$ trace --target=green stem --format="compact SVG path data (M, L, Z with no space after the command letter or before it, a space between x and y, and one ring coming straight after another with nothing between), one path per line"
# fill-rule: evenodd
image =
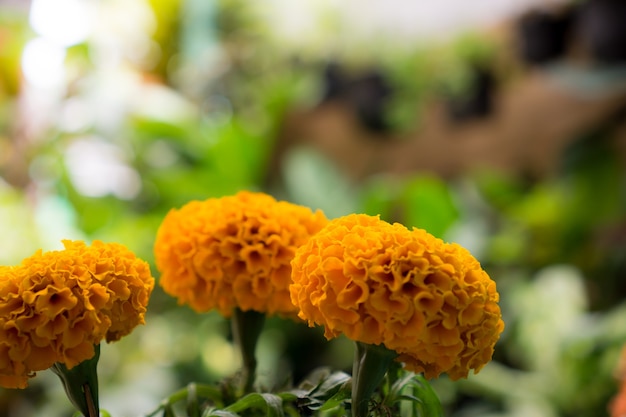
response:
M353 365L352 386L352 417L367 417L369 402L373 394L382 381L392 361L397 357L397 353L379 345L372 345L359 342L356 342L356 347Z
M243 386L244 390L244 394L252 392L256 373L257 363L255 353L258 340L262 330L265 318L265 314L255 311L243 311L236 307L231 318L231 323L234 341L239 347L242 357L243 374L244 382Z
M70 369L67 368L65 364L58 362L51 367L52 371L59 376L63 384L66 394L73 405L86 417L99 417L98 381L97 374L97 365L100 354L100 344L94 346L95 353L92 358L82 362Z

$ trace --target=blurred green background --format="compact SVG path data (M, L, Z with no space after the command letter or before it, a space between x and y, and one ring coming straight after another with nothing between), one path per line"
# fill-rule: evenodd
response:
M38 249L58 249L63 238L122 242L154 267L152 249L156 231L167 211L193 200L232 194L243 189L265 191L278 198L321 209L331 218L358 211L421 228L468 247L498 284L506 327L491 364L465 381L452 382L443 377L433 382L449 416L595 417L608 415L607 406L619 387L615 371L626 336L626 41L623 29L610 29L624 14L624 3L601 0L551 2L549 10L535 2L463 2L451 0L431 5L408 2L188 0L56 0L0 1L0 263L12 266ZM239 365L227 321L213 313L198 316L156 287L145 325L118 343L103 346L100 367L102 407L119 417L146 415L168 394L192 381L214 382L234 374ZM326 343L320 330L271 318L259 342L260 382L269 389L295 381L320 364L350 371L353 345L342 338ZM72 411L54 374L40 372L25 391L0 389L0 417L69 416Z

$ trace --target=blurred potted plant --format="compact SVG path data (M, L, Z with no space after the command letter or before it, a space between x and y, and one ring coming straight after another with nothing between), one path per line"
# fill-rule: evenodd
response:
M444 60L441 84L448 116L452 122L457 123L477 118L489 117L493 110L493 102L492 98L496 85L496 81L493 66L495 50L490 41L484 37L474 36L467 36L459 39L457 43L453 44L450 51L451 58Z

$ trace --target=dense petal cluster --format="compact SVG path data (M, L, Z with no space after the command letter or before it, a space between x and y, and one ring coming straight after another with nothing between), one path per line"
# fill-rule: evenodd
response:
M445 371L452 379L466 377L472 368L476 373L491 359L495 345L504 326L498 304L499 298L495 284L468 251L455 244L448 244L420 229L409 230L400 224L390 224L372 216L353 214L332 221L297 252L292 263L293 283L290 288L292 302L301 309L300 317L312 325L324 325L327 339L342 334L355 341L384 346L399 353L398 359L409 370L423 373L430 379Z
M178 298L179 302L189 304L197 313L216 309L226 317L230 317L234 308L296 318L297 310L291 302L288 288L291 280L291 261L297 248L308 241L310 237L329 222L321 211L313 212L308 208L275 199L267 194L243 191L233 196L190 202L180 209L169 211L158 231L155 246L156 263L161 275L159 283L167 293Z
M104 339L108 342L117 340L131 332L136 325L144 323L144 318L154 281L147 263L139 259L123 245L96 241L90 247L81 241L65 240L63 250L45 252L39 251L16 267L0 267L0 386L11 387L25 387L28 379L34 372L50 368L56 361L70 368L94 356L94 346Z

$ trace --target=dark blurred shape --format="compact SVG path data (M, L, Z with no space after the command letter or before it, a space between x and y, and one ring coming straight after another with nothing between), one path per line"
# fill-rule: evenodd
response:
M526 63L532 65L542 65L553 61L562 57L567 52L573 19L573 10L569 8L557 11L533 10L521 16L517 23L517 36L519 44L519 48L520 58Z
M489 116L493 111L493 92L496 85L495 78L492 70L484 66L475 65L470 68L470 80L464 92L449 96L446 101L447 110L450 121L458 123L470 120L483 118Z
M347 76L339 64L335 62L330 62L325 67L323 72L324 90L322 98L322 102L341 98L345 91L347 82Z
M563 152L561 177L569 180L580 201L593 201L592 209L580 209L579 214L569 216L567 235L563 239L561 250L571 258L573 263L581 259L580 253L597 253L596 262L580 263L587 277L590 294L590 307L594 310L602 310L614 307L626 299L626 221L624 177L626 157L619 147L619 140L623 143L626 124L626 103L623 103L597 123L581 133Z
M393 93L393 89L382 72L377 69L370 69L357 76L346 73L340 64L333 62L326 65L323 75L324 81L324 89L322 102L339 100L344 102L354 110L359 121L363 127L373 132L382 133L389 131L391 126L386 117L387 107Z
M592 58L602 64L614 64L626 62L626 1L622 0L588 0L582 4L579 17L579 27L580 35Z

